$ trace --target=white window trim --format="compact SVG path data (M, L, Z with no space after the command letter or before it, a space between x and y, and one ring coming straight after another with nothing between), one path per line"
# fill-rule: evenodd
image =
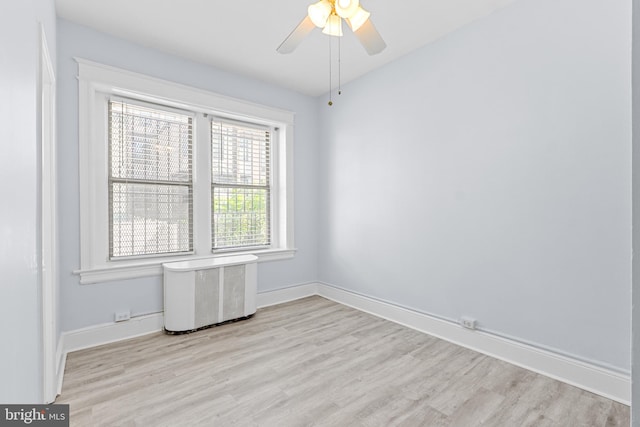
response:
M210 222L205 218L194 218L194 254L143 259L110 261L108 256L107 165L106 115L100 115L101 98L104 94L128 97L186 110L227 117L232 119L256 122L278 127L279 140L274 144L277 168L273 183L274 209L272 220L273 238L272 248L260 250L235 252L234 254L253 254L259 257L259 262L293 258L295 254L293 212L293 135L294 113L225 96L78 58L76 58L79 70L79 165L80 187L80 268L73 273L80 275L80 283L84 284L161 275L162 263L179 260L203 259L229 255L229 251L213 255L210 245ZM194 177L194 185L205 185L204 176L211 173L198 168ZM196 137L205 133L207 129L196 129Z

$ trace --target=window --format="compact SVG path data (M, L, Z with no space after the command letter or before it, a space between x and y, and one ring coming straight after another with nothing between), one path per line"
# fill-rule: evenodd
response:
M190 116L123 102L109 101L108 133L109 141L109 254L111 258L185 252L193 252L193 239L192 214L193 210L192 151L192 120Z
M214 250L247 247L265 247L270 245L270 196L271 192L270 177L270 129L260 128L214 120L211 125L212 153L212 241Z
M234 253L251 253L257 255L260 261L291 258L295 252L293 244L292 157L293 113L242 101L79 59L79 78L81 266L75 273L80 274L81 284L162 274L162 262L207 258Z

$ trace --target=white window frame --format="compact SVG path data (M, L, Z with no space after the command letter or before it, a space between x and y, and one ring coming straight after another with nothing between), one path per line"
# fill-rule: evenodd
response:
M161 256L141 259L109 260L108 171L107 99L111 96L129 98L195 112L198 119L194 122L194 195L210 194L211 173L204 165L210 157L208 115L267 125L277 130L274 134L272 158L272 241L269 249L238 251L233 254L255 254L261 262L292 258L295 254L293 214L293 133L294 113L225 96L78 58L75 58L79 71L79 155L80 189L80 268L73 272L80 276L80 282L84 284L161 275L162 263L179 260L203 259L229 256L229 252L213 253L211 249L211 214L210 201L194 198L194 254ZM209 204L209 209L199 209L198 206Z

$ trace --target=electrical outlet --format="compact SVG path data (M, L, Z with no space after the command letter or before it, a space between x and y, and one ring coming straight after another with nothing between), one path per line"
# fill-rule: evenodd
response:
M461 326L468 329L475 330L476 328L476 320L468 317L461 317L460 322L459 322Z
M130 311L125 311L121 312L116 312L115 315L115 322L119 322L126 321L130 320Z

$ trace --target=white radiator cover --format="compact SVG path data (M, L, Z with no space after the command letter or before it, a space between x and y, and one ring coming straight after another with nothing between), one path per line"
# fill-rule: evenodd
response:
M164 276L164 318L165 330L170 333L188 332L228 321L249 317L256 312L257 289L257 257L253 255L240 255L199 260L167 263L163 264Z

